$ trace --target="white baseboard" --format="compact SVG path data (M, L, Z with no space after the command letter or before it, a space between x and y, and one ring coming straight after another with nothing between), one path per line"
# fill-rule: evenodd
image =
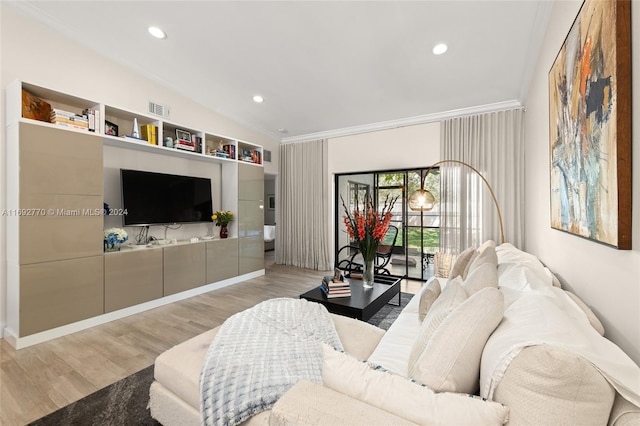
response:
M27 336L23 337L17 337L14 333L2 326L2 332L8 342L16 349L20 349L83 330L112 321L188 298L245 281L265 274L265 269L257 271L203 286L123 309L62 326Z

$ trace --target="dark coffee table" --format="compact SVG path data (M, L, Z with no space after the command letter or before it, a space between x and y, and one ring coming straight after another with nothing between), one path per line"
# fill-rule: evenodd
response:
M319 303L325 306L329 312L365 321L369 320L376 313L395 296L398 295L398 307L400 304L400 288L402 277L389 275L376 275L374 278L374 286L370 289L363 289L362 281L350 278L346 278L350 283L351 297L331 298L326 298L319 286L301 295L300 298Z

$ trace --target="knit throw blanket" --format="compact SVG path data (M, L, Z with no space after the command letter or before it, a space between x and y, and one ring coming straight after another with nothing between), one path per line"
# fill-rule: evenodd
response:
M234 426L258 413L271 408L282 395L301 379L321 383L323 358L321 342L325 342L339 350L343 348L329 314L324 306L301 299L273 299L261 303L226 320L208 349L200 379L202 425Z

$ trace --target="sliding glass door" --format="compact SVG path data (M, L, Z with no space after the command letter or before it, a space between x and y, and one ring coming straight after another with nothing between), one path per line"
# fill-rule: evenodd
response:
M424 188L430 191L436 199L435 208L430 211L413 211L409 209L408 199L411 194L421 188L426 169L413 169L382 171L373 171L366 173L336 175L335 253L338 262L353 251L339 249L350 244L342 218L344 214L342 199L350 210L357 206L361 208L363 199L370 193L379 210L386 200L397 197L391 224L397 227L399 231L393 250L393 256L387 268L391 274L405 276L412 279L425 280L433 275L433 254L438 250L440 237L439 222L440 176L438 169L432 170L424 181Z

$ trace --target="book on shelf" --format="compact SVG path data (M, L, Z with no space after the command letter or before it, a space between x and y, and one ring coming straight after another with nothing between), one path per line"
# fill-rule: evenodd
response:
M235 146L231 144L226 144L228 145L223 145L223 148L224 152L228 153L228 155L230 159L234 159L236 158L235 153Z
M151 144L153 145L157 145L157 126L150 124L145 124L140 127L140 129L142 138L146 140Z
M83 110L83 115L87 116L88 122L88 130L92 132L95 132L97 128L96 123L98 123L97 118L96 110L93 108L87 108Z
M147 140L140 137L138 137L131 135L124 135L123 138L128 139L132 139L138 141L143 141L147 142Z
M83 115L77 114L76 113L60 109L54 108L52 108L51 112L51 116L65 117L69 117L71 118L76 117L85 119L88 118Z
M65 123L88 128L89 127L88 120L86 119L75 117L63 117L65 116L60 117L51 115L51 122L54 123Z
M71 128L81 130L87 131L88 129L88 127L75 124L66 123L62 122L55 122L54 124L58 126Z
M175 144L175 148L190 151L195 151L195 147L193 143L191 141L183 140L178 140Z

